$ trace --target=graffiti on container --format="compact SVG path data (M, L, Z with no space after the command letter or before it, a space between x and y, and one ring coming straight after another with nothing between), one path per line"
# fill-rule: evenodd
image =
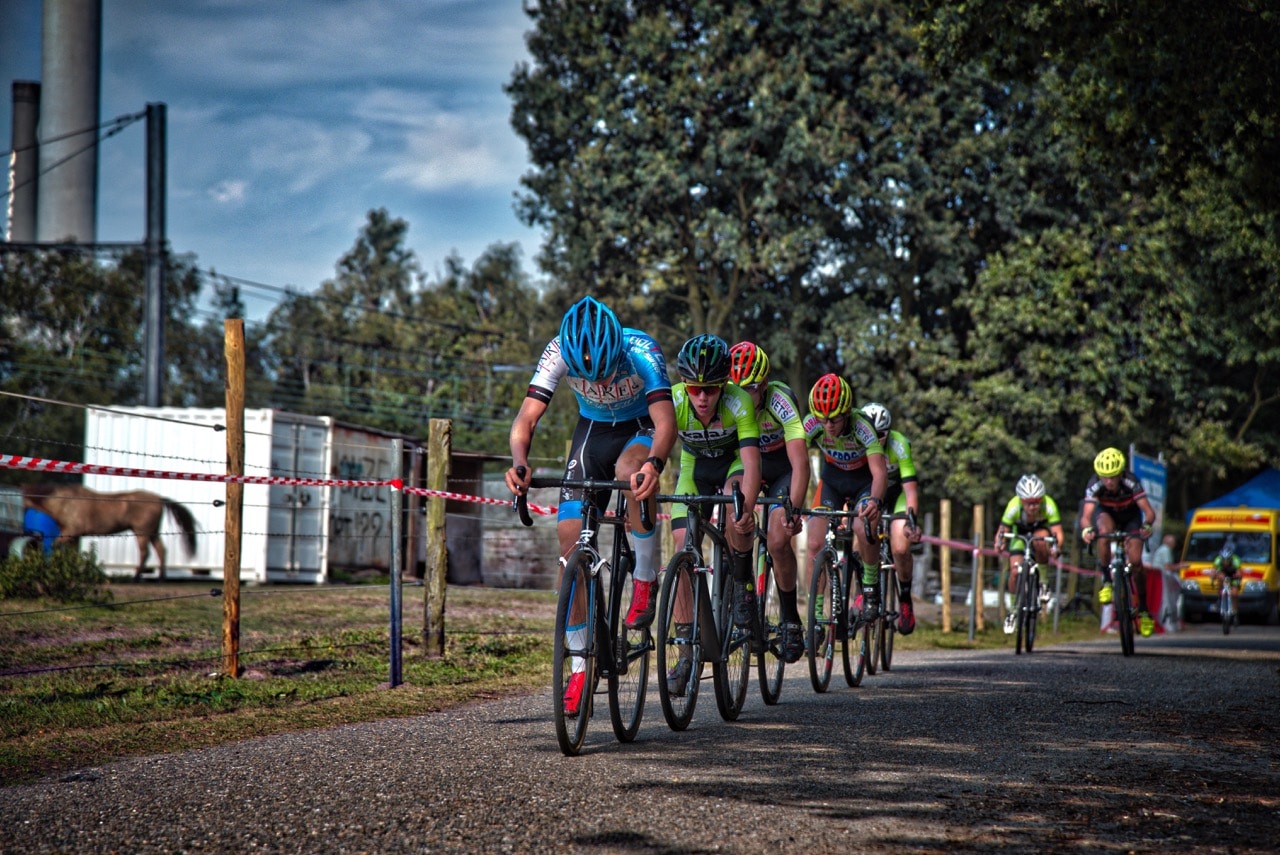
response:
M384 473L389 470L388 460L365 456L358 456L343 454L338 460L334 478L341 480L388 480ZM360 502L370 502L384 505L387 501L386 487L367 486L345 486L339 488L339 494L343 497L353 499Z
M335 514L331 516L331 534L336 537L374 537L382 535L386 526L386 521L382 513L377 511L354 511L345 515Z

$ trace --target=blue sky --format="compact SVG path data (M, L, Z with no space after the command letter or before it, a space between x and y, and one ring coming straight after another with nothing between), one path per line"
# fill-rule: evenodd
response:
M526 271L532 273L542 234L519 223L512 208L519 178L528 168L525 145L509 126L510 102L502 90L517 64L528 59L523 37L530 23L516 0L103 0L101 120L141 111L150 101L167 104L167 232L174 252L194 253L199 267L256 282L308 291L334 275L335 262L352 246L371 208L384 208L409 224L407 243L432 279L452 251L469 266L494 242L519 242ZM98 240L140 241L145 229L145 122L138 122L102 143L99 164ZM3 90L0 149L11 145L11 80L40 78L40 0L0 0L0 67ZM259 290L244 290L249 318L263 318L280 297Z

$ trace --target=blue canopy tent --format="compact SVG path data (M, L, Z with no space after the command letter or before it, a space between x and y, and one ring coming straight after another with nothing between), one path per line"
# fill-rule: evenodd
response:
M1273 467L1264 471L1237 488L1217 498L1204 503L1199 507L1220 508L1245 507L1267 509L1280 509L1280 470ZM1187 517L1188 523L1192 513L1188 511Z

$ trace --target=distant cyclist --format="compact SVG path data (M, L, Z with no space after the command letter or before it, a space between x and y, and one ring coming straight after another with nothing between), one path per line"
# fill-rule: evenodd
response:
M818 506L835 509L852 508L859 518L852 526L853 543L863 566L850 568L858 573L863 593L858 595L864 617L870 620L879 614L881 600L879 586L879 548L866 537L865 527L874 531L878 525L888 487L887 463L883 448L872 425L861 412L854 410L852 387L839 375L832 373L820 377L810 390L809 399L810 415L804 420L810 443L824 455L820 473ZM811 517L808 530L808 554L815 557L821 549L830 520L824 517Z
M996 531L996 542L1001 544L1009 553L1008 591L1016 594L1019 574L1023 562L1026 537L1041 537L1051 535L1056 540L1052 549L1043 541L1032 542L1032 553L1039 566L1047 566L1051 558L1057 557L1064 542L1064 533L1059 509L1054 499L1047 495L1044 482L1035 474L1024 474L1016 484L1015 495L1007 504ZM1016 614L1006 617L1005 631L1012 634L1016 628Z
M1079 523L1082 529L1082 538L1087 545L1093 543L1096 534L1123 531L1136 534L1124 542L1125 555L1137 587L1139 611L1139 631L1144 636L1150 636L1154 629L1154 622L1147 607L1146 572L1142 559L1142 541L1151 535L1155 514L1139 478L1127 468L1124 454L1116 448L1106 448L1095 457L1094 465L1095 473L1086 487ZM1111 541L1098 541L1098 557L1104 585L1099 592L1099 601L1105 605L1113 599L1112 581L1110 577Z
M794 392L782 381L770 379L770 361L765 351L750 341L742 341L730 348L730 378L747 392L755 406L760 436L761 469L764 494L772 498L788 498L795 509L803 508L807 498L810 468L804 425ZM772 560L779 594L781 617L781 650L784 662L795 663L804 653L803 625L797 607L797 559L791 540L802 528L802 519L797 513L788 523L784 507L777 505L769 510L766 548Z
M625 480L630 482L628 517L636 561L631 607L625 619L628 627L643 627L652 621L656 604L657 546L656 529L642 529L639 502L649 501L659 488L659 476L676 440L675 415L665 361L657 341L642 331L623 327L611 309L589 295L576 302L564 315L558 336L545 346L509 435L513 466L506 472L506 485L516 494L526 493L532 476L529 454L535 429L562 379L576 394L580 415L570 446L564 477L571 479ZM583 490L563 489L560 494L557 531L562 562L574 548L580 531L581 502L591 501L604 512L610 498L607 490L587 496ZM565 715L577 715L585 680L585 661L576 656L564 699ZM568 647L581 648L571 634L585 631L585 604L575 597Z
M740 627L750 626L756 605L753 560L755 528L754 508L761 486L759 431L755 407L748 393L730 381L729 345L717 335L703 334L688 339L680 348L676 365L681 381L673 387L676 425L682 445L677 495L730 493L736 481L744 497L742 517L728 520L724 530L731 553L731 571L737 584L738 598L733 604L733 623ZM692 669L691 646L683 645L677 662L666 677L670 695L684 696ZM673 619L678 635L685 636L692 628L692 606L685 586L679 586ZM678 502L672 506L672 529L677 553L684 548L687 531L689 507Z
M921 541L921 533L918 528L910 525L908 514L918 520L919 512L919 494L917 474L909 441L901 432L891 429L892 418L889 410L882 404L873 402L862 406L861 411L874 428L886 455L886 465L889 484L885 499L885 506L890 509L889 536L899 594L899 614L897 629L903 635L912 634L916 624L911 596L914 563L911 553L911 545Z
M1221 584L1225 585L1229 584L1234 591L1238 592L1241 582L1240 578L1241 560L1235 551L1234 545L1229 539L1223 546L1220 552L1214 559L1214 571Z

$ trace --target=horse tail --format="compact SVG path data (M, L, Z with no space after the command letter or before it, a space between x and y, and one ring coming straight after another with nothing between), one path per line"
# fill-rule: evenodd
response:
M165 506L181 529L183 536L183 541L188 557L194 555L196 548L196 524L193 514L182 504L170 499L164 499Z

